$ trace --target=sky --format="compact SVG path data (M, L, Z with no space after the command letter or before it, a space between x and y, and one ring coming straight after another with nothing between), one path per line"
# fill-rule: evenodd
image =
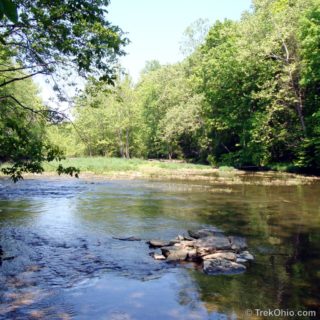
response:
M132 77L134 82L137 82L140 72L144 67L146 61L157 60L162 64L173 63L183 60L183 56L179 48L185 29L191 24L200 18L204 19L208 19L211 25L217 20L222 20L226 18L236 20L240 18L243 11L250 10L251 0L111 0L111 4L107 7L108 13L107 18L111 23L120 27L127 35L131 42L125 49L127 53L126 57L121 57L120 63ZM34 79L40 87L41 96L44 102L65 112L70 108L69 104L56 105L49 100L55 95L50 87L45 82L42 76L39 76ZM69 92L68 96L72 98L73 92ZM83 83L83 81L75 81L79 83Z
M182 60L183 56L180 52L180 44L184 31L188 26L199 18L208 19L211 25L217 20L222 20L226 18L236 20L240 18L243 11L250 9L251 0L111 0L111 4L107 7L109 12L108 17L109 21L118 26L126 33L131 42L126 48L127 56L121 59L121 63L129 72L135 82L137 79L147 60L159 60L160 64L174 63Z

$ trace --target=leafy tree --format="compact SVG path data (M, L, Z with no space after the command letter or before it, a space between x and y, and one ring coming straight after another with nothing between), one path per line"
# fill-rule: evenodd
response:
M202 129L203 122L202 119L201 109L202 95L195 93L192 85L187 76L187 65L183 64L178 64L170 66L164 66L148 73L143 76L137 88L137 92L141 106L145 127L145 144L148 151L148 157L199 157L199 145L195 140L197 135L197 140L201 140L197 133Z
M77 105L75 117L75 125L80 132L86 147L86 153L90 155L98 155L119 156L129 158L131 155L138 156L142 154L140 134L142 129L140 117L140 113L138 109L131 81L129 77L125 77L122 81L118 80L115 86L111 87L104 83L92 83L88 84L84 95L79 98Z
M255 0L252 13L244 14L241 22L225 21L216 23L210 30L204 45L198 49L192 60L198 91L204 93L207 105L205 118L206 120L208 136L211 142L211 153L218 161L238 166L257 165L265 165L275 162L294 162L299 158L306 143L310 151L310 143L314 145L311 157L313 160L317 142L309 136L314 134L317 107L315 91L311 92L310 86L306 86L306 68L308 64L312 74L316 74L317 66L309 64L312 50L308 46L312 43L313 50L318 46L315 26L309 34L305 27L312 11L316 17L317 1L309 1ZM308 40L304 41L305 36Z
M18 97L16 91L7 92L8 86L39 74L50 76L51 81L60 98L65 99L60 83L68 84L67 80L71 73L77 72L82 77L94 76L113 84L115 78L114 74L117 57L124 54L123 47L128 41L119 27L113 25L106 19L108 0L94 1L70 1L58 0L54 1L20 0L13 2L7 0L0 3L0 15L1 19L0 32L0 58L1 64L0 75L1 79L0 88L1 92L0 101L3 104L13 105L24 112L28 112L32 115L36 114L50 122L62 121L63 117L59 112L46 108L36 109L33 103L28 105ZM15 148L10 148L9 140L3 142L7 147L0 150L1 158L14 163L10 169L6 169L4 173L10 173L14 179L20 178L23 171L39 172L43 170L40 162L62 157L58 148L44 143L42 135L33 134L33 141L38 141L38 153L33 153L29 150L35 149L31 145L25 147L25 157L21 156L19 152L15 153ZM7 113L8 118L6 122L3 114L1 137L5 140L8 136L4 134L11 120L10 115ZM16 131L17 135L21 134L16 126L11 126L10 130ZM72 174L72 170L66 168L65 172ZM64 170L59 166L59 173ZM17 8L20 16L16 15ZM29 157L28 150L31 152Z
M18 17L17 8L15 4L10 0L1 0L0 3L0 19L2 19L5 15L11 22L16 23L18 22Z
M199 46L203 44L208 33L210 28L209 20L200 18L188 26L184 32L183 35L182 39L180 43L180 50L184 55L185 56L190 56Z

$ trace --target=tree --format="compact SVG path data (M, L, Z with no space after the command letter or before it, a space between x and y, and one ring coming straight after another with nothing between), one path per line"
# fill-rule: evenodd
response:
M75 125L81 133L81 135L86 147L86 154L90 155L98 155L119 156L129 158L132 156L141 156L143 152L141 145L141 135L143 128L141 118L141 114L139 110L131 79L127 76L121 79L120 75L114 87L102 82L94 82L88 83L84 94L79 98L76 106L75 121Z
M202 95L195 92L192 83L189 79L187 73L188 71L187 64L183 63L161 67L144 75L137 87L138 100L141 106L145 129L144 141L148 152L148 157L182 157L199 158L201 148L199 144L201 137L198 133L202 130L203 125L202 116Z
M317 16L318 0L296 0L292 1L282 0L255 0L252 12L245 13L239 22L230 21L218 22L211 28L204 44L195 51L190 64L194 74L194 81L205 97L205 117L208 137L211 142L211 153L218 162L236 166L267 165L273 162L297 162L306 148L310 154L309 160L315 158L315 153L320 155L315 130L317 121L316 82L311 81L317 74L317 64L312 52L317 52L318 45Z
M205 42L205 39L210 29L209 20L200 18L188 26L184 32L183 35L180 45L180 50L185 56L189 56L201 45Z
M31 114L36 114L50 122L62 121L63 117L59 112L46 108L36 109L33 104L29 105L19 100L15 92L7 94L5 89L10 85L32 77L38 74L49 76L60 98L64 98L63 91L59 85L63 80L65 85L70 74L76 72L83 77L94 76L109 82L114 83L115 64L117 57L124 54L123 47L128 41L119 27L113 25L106 19L108 0L90 1L85 0L77 1L56 0L52 1L26 0L28 1L17 0L14 7L11 1L1 1L0 14L4 13L9 19L2 15L0 30L0 58L2 65L0 72L1 81L0 86L1 92L0 99L1 103L14 104L16 108L20 108ZM13 163L10 169L6 169L4 173L10 173L14 179L20 178L23 171L42 172L41 161L50 160L61 157L61 153L57 147L47 145L47 147L40 148L38 153L28 155L26 150L25 157L13 156L15 150L1 149L2 158ZM44 139L42 135L34 136L40 143ZM15 17L17 7L19 12L19 17ZM3 120L3 131L7 122ZM66 170L65 172L71 173L74 171ZM59 167L60 172L64 171Z

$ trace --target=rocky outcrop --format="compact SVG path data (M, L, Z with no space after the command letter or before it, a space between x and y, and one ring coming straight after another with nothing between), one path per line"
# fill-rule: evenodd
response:
M221 274L240 273L246 271L246 264L254 259L253 255L247 250L247 245L246 241L243 237L235 236L227 236L220 230L216 228L207 228L194 231L188 231L189 236L178 236L174 239L169 241L157 240L151 240L147 242L150 248L161 250L161 254L156 252L150 254L155 260L164 260L168 262L194 261L200 263L203 269L203 272L212 275Z

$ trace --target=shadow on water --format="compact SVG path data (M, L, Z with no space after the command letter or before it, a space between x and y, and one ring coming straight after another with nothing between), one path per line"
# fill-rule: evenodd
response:
M83 181L64 179L30 180L14 185L3 179L0 189L0 240L5 256L15 258L2 261L0 280L0 318L9 319L242 319L260 318L246 316L246 309L316 310L320 314L320 296L318 285L320 278L320 219L319 184L300 186L261 186L243 185L211 187L197 183L153 181ZM256 259L244 274L229 276L208 276L188 266L184 267L153 260L148 254L149 250L144 240L155 238L170 239L191 229L208 225L216 225L227 233L245 236ZM123 242L112 237L138 236L142 241Z

